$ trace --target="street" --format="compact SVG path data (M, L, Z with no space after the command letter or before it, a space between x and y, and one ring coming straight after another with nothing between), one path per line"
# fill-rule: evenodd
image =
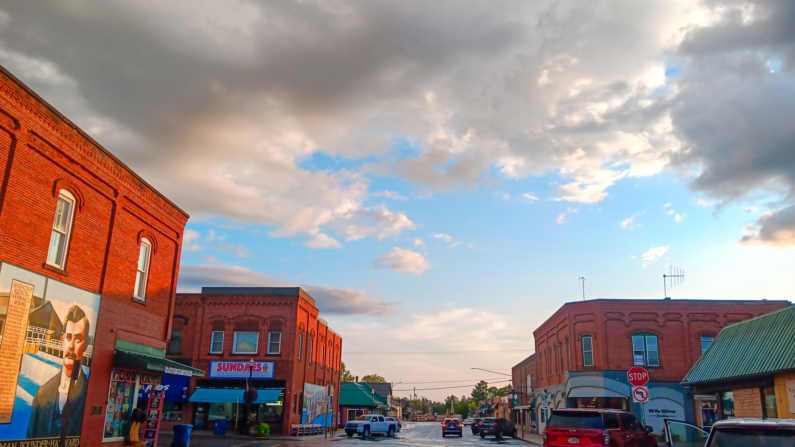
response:
M422 422L418 423L404 422L403 429L393 439L385 436L374 436L369 439L363 439L359 437L347 438L342 431L338 431L336 437L328 439L321 436L313 437L284 439L256 440L249 441L244 438L230 437L210 437L192 438L190 447L278 447L296 446L300 445L310 447L311 445L333 443L335 447L371 445L376 442L380 447L397 446L465 446L516 445L528 445L523 440L507 438L498 441L491 437L483 439L476 435L472 435L470 428L465 426L463 437L449 436L442 438L441 431L441 424L434 422Z

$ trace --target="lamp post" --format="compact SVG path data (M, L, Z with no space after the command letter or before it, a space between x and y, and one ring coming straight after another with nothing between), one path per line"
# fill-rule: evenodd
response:
M249 376L246 380L246 390L244 398L245 408L245 414L244 421L243 434L248 434L248 426L250 415L250 406L254 399L252 399L251 394L252 394L251 389L250 382L252 378L255 362L252 358L248 363L249 369Z

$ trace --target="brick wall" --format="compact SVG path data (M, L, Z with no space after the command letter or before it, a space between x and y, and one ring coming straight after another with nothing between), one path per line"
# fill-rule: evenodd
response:
M761 392L759 388L747 388L743 389L733 389L735 418L763 418L763 409L761 397Z
M182 330L182 353L168 354L169 358L189 361L191 365L208 372L212 361L246 361L252 358L257 361L274 361L274 380L285 382L283 435L289 433L290 424L300 424L304 384L331 385L335 390L333 406L337 408L339 396L340 356L342 341L341 337L328 328L319 317L319 311L314 305L314 300L301 290L295 296L242 295L226 295L178 294L174 314L174 328ZM232 347L235 324L240 322L255 322L260 335L257 354L238 355L232 353ZM277 323L282 333L281 352L277 355L267 354L267 333ZM220 328L225 332L223 353L219 354L210 353L211 332ZM193 405L187 403L183 412L183 420L192 422ZM192 379L189 391L193 392L196 386L196 379ZM303 337L299 359L299 337ZM310 351L310 346L314 348L314 356Z
M565 304L534 332L539 387L555 385L565 381L565 371L610 370L626 371L633 366L632 335L639 333L650 333L658 336L660 367L648 367L651 381L681 381L701 355L700 339L702 335L715 337L723 327L789 306L789 301L648 300L618 300L602 299ZM594 367L583 366L581 339L585 335L593 337Z
M516 391L519 392L519 406L530 405L533 396L527 393L528 389L527 376L530 375L533 387L537 386L537 381L536 362L537 356L536 354L532 354L516 365L512 367L512 382Z
M113 352L117 338L164 348L169 335L182 235L188 216L7 71L0 66L0 195L0 260L94 293L101 295L81 446L101 445ZM66 262L62 270L45 265L58 197L60 189L75 196L76 208ZM140 239L144 234L156 248L152 253L145 302L132 301ZM100 415L91 415L92 406L101 406Z

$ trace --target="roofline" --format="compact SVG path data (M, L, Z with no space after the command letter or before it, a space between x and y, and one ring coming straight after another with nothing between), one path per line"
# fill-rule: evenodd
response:
M17 85L47 108L55 115L106 155L135 177L135 178L177 210L187 219L191 216L146 181L128 166L69 119L65 116L53 106L45 100L1 64L0 65L0 73L6 76Z
M528 356L512 367L513 368L511 369L516 368L523 363L529 360L537 354L534 352Z
M770 312L766 313L750 319L734 323L723 328L723 330L740 325L758 320L764 318L769 317L775 314L782 312L789 311L793 308L790 302L790 306L786 307Z
M700 381L686 382L683 378L681 384L686 387L693 387L716 384L722 382L731 382L762 378L766 376L771 376L782 372L795 371L795 369L790 368L786 369L772 371L768 371L754 374L749 374L737 376L731 376L714 379Z

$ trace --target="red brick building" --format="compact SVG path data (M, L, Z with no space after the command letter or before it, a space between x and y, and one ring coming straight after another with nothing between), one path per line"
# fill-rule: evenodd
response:
M571 408L584 407L630 409L660 433L663 418L694 421L694 404L708 412L715 402L694 402L692 393L684 389L680 382L723 327L789 306L789 301L670 300L634 300L599 299L565 304L534 332L537 359L538 383L535 395L539 427L543 428L547 415L542 408ZM641 414L640 405L630 402L630 387L626 375L627 370L636 365L648 369L650 402L644 405L645 414Z
M514 390L517 394L517 403L514 407L513 412L513 420L516 425L525 427L525 431L529 431L530 423L535 420L532 409L534 388L537 383L537 378L536 353L529 356L516 365L512 367L512 382Z
M182 236L188 215L6 70L0 66L0 257L0 357L5 368L0 368L0 440L51 439L64 435L79 441L82 446L121 445L129 416L136 405L149 406L149 402L137 402L135 395L139 385L158 382L166 365L165 350L170 336ZM150 366L139 360L144 352L155 360ZM150 433L155 438L158 420Z
M338 406L342 340L319 315L314 299L300 288L258 287L205 287L200 294L178 294L174 315L174 340L169 351L170 358L208 372L208 378L191 378L186 402L165 402L175 411L181 411L181 421L194 424L195 429L211 429L215 420L226 419L231 424L244 419L242 395L248 375L247 361L253 360L269 372L253 377L252 386L258 389L259 401L250 411L249 419L267 422L275 433L289 434L292 425L309 424L330 425L332 420ZM325 407L326 395L333 395L331 408Z

